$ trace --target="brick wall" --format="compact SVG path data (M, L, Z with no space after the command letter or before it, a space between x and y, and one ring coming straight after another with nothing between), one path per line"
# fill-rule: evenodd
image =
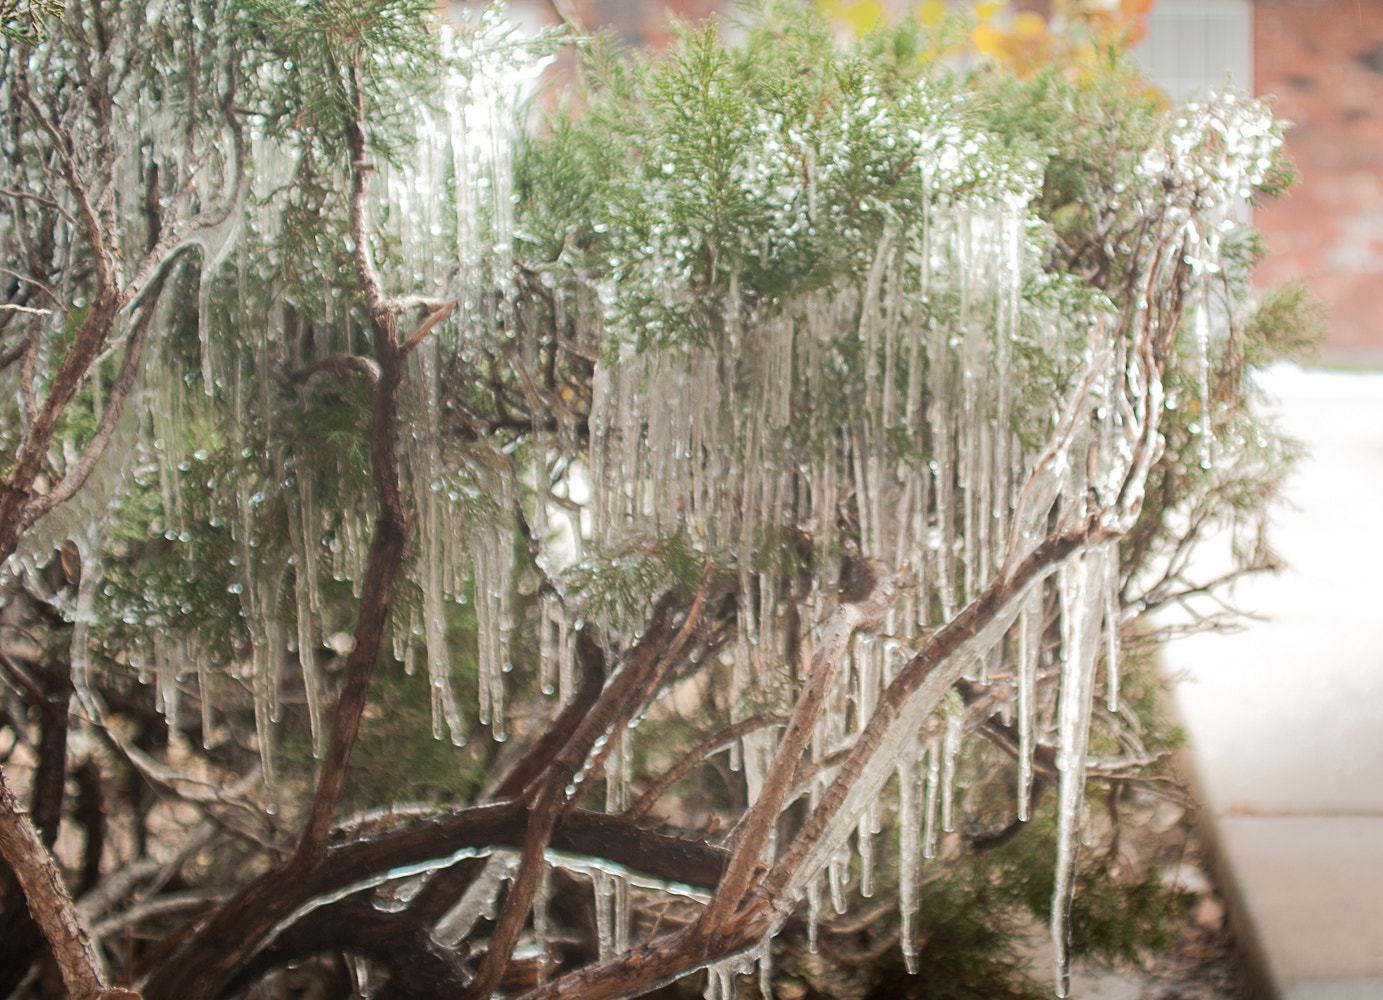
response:
M1315 290L1331 305L1330 347L1340 349L1383 348L1383 0L1258 0L1255 9L1255 93L1275 96L1274 113L1295 123L1286 141L1302 178L1286 197L1255 212L1255 222L1265 235L1271 254L1259 272L1262 285L1292 274L1307 273Z

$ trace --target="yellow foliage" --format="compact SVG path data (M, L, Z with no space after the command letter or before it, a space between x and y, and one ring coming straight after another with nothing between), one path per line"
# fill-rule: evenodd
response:
M1029 38L1038 37L1046 32L1046 21L1038 14L1031 11L1023 11L1018 13L1014 20L1013 32L1016 36Z
M922 0L919 11L919 16L923 23L935 28L940 24L947 12L947 5L940 0Z
M841 2L841 0L818 0L817 6L819 11L834 22L848 24L858 36L864 35L878 24L887 22L886 12L878 0L854 0L854 2Z
M971 34L972 43L977 51L983 54L998 57L1002 56L1005 38L1004 33L989 22L982 21L973 28Z
M875 0L860 0L845 7L845 16L854 28L858 35L863 35L877 25L887 21L886 13L880 3Z
M1008 0L982 0L967 7L949 5L943 0L921 0L915 9L918 20L930 30L934 40L922 59L967 54L981 56L1024 78L1044 66L1058 65L1073 79L1089 79L1110 50L1133 45L1146 34L1146 17L1156 0L1053 0L1054 19L1050 22L1034 11L1013 11ZM887 12L878 0L816 0L818 9L829 18L860 36L887 20Z

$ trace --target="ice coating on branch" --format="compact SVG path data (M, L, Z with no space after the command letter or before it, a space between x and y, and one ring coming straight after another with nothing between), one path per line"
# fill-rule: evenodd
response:
M840 807L826 825L820 838L808 846L801 864L785 885L786 898L800 898L811 878L830 861L846 842L860 815L876 797L896 769L896 763L906 744L940 706L947 692L961 676L963 670L1003 638L1017 617L1028 588L1024 588L1001 606L988 624L963 641L930 672L903 702L894 720L883 731L876 750L844 793ZM1047 574L1041 572L1027 586L1040 586Z
M498 895L505 881L513 877L518 868L519 854L515 851L496 851L487 860L481 871L467 887L461 898L438 922L433 931L433 936L441 945L454 946L467 937L477 922L483 918L494 919Z

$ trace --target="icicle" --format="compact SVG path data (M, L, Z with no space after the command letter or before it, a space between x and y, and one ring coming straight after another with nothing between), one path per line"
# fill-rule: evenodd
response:
M860 858L860 893L862 897L873 897L873 834L870 811L866 810L860 817L857 828L857 841Z
M613 814L623 812L628 802L628 791L633 765L633 729L626 729L614 738L614 744L606 763L606 812ZM614 952L621 953L629 949L629 921L632 915L629 905L629 880L622 874L607 874L606 879L610 889L610 915Z
M850 857L847 846L843 844L831 853L827 871L827 878L833 910L838 914L845 914L848 908L845 894L849 879L849 865Z
M612 877L603 871L597 870L592 874L594 885L594 907L599 959L604 960L614 955L614 908L613 904L614 886Z
M1036 701L1035 684L1041 640L1042 614L1042 593L1040 588L1035 588L1029 592L1020 615L1018 642L1018 724L1019 734L1017 811L1019 820L1028 821L1033 771L1032 766L1036 720Z
M919 807L917 799L917 763L914 751L901 757L898 762L899 799L898 804L900 943L908 973L915 975L918 970L918 958L915 921L919 907L918 890L920 836Z
M431 691L432 725L433 738L439 739L448 732L453 746L465 745L465 730L451 681L451 665L445 631L445 617L444 604L439 581L432 573L439 570L440 554L435 546L423 555L423 560L428 566L430 579L437 582L437 587L424 587L423 599L429 682Z
M632 912L629 881L621 876L612 876L614 890L612 913L614 934L613 945L615 954L622 954L630 949L630 931Z
M519 853L511 851L497 851L487 859L483 869L467 888L460 899L436 925L433 936L444 947L454 947L468 936L480 919L493 919L495 915L495 904L503 883L518 870Z
M100 716L90 687L90 626L95 620L94 599L103 574L96 547L87 538L74 538L81 562L81 570L74 619L74 626L70 649L73 687L79 704L89 719L98 720Z
M177 658L168 648L169 639L161 634L155 634L153 641L153 655L156 686L155 695L155 709L163 715L171 733L178 733Z
M955 831L954 800L955 796L956 764L962 742L964 719L964 709L958 695L953 695L948 698L946 711L941 796L942 829L946 832Z
M557 688L559 665L560 647L554 645L554 641L561 642L557 639L560 608L556 596L548 592L543 592L539 600L538 630L539 642L539 679L541 691L545 694L552 695Z
M808 905L808 946L810 954L817 954L819 945L819 929L821 910L821 900L820 877L815 876L808 880L806 890Z
M260 632L264 640L266 655L266 665L269 675L268 689L270 697L270 721L276 725L282 720L282 677L283 655L285 645L279 621L261 601L260 605L262 614Z
M734 1000L734 975L738 962L734 958L707 967L707 984L705 994L706 1000Z
M1059 787L1058 843L1051 920L1057 992L1062 998L1069 994L1069 914L1075 883L1081 805L1083 796L1095 662L1099 643L1099 622L1104 610L1099 591L1104 581L1104 565L1116 543L1108 543L1071 557L1059 570L1058 583L1062 603L1063 665L1059 707L1060 748L1058 753Z
M928 408L934 451L930 466L935 486L937 527L934 547L936 551L936 589L940 598L943 620L949 621L957 613L952 570L954 558L954 503L955 477L954 458L953 355L947 332L939 323L934 328L928 354L929 358L931 404Z
M213 733L213 707L214 697L210 655L205 650L195 650L192 654L197 667L198 685L202 731L202 749L211 749L215 744Z
M534 899L532 919L535 942L537 949L537 983L540 985L546 982L551 953L549 945L552 929L549 909L552 893L551 865L544 856Z
M1113 547L1110 558L1105 559L1106 584L1104 590L1104 612L1106 645L1106 666L1107 706L1110 712L1118 713L1120 709L1119 693L1120 671L1120 638L1119 631L1121 614L1120 605L1120 568L1117 556L1117 547Z
M1214 437L1212 428L1211 397L1209 383L1209 350L1210 328L1209 303L1210 276L1208 270L1202 274L1200 292L1195 310L1194 325L1196 349L1197 381L1200 410L1197 424L1190 429L1199 431L1200 466L1204 469L1211 469L1213 462Z
M212 285L218 270L236 244L241 227L243 209L238 203L223 222L214 229L204 230L196 241L201 245L203 254L198 293L198 332L201 349L201 363L203 390L207 396L213 395L218 384L218 373L221 369L210 327L210 305Z
M924 814L923 857L931 859L936 857L938 839L937 822L938 793L941 780L941 767L935 737L927 742L927 760L925 801Z
M575 666L575 641L571 634L572 630L565 615L560 615L558 619L558 676L559 682L558 695L562 704L567 705L576 692Z
M273 676L267 661L264 637L253 633L251 640L251 666L256 736L266 789L276 789L276 776L273 752L272 695L269 689Z
M315 571L315 563L308 551L312 544L305 531L302 517L296 506L289 503L290 530L296 557L294 568L297 627L297 651L307 702L314 758L321 756L324 733L323 719L325 695L322 676L315 657L316 644L313 628L315 615L313 609L311 573Z

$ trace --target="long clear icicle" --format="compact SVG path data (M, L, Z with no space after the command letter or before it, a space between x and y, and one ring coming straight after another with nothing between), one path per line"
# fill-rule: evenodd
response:
M945 720L941 799L942 829L947 832L955 831L955 789L957 760L962 744L964 718L964 709L959 703L959 698L953 695L947 706Z
M304 529L302 511L290 504L290 525L295 552L295 591L297 626L297 650L307 701L313 753L317 758L321 756L324 733L323 719L325 695L321 673L315 658L316 643L313 628L315 616L312 594L312 575L316 569L315 561L309 553L310 537ZM300 484L300 493L306 488Z
M920 861L920 836L917 764L914 753L906 753L898 762L899 797L898 803L900 944L906 967L910 975L918 972L918 959L915 922L919 907L918 896L918 884Z
M1059 807L1057 856L1051 919L1057 996L1069 996L1069 916L1074 890L1095 669L1100 637L1100 623L1104 610L1103 591L1106 561L1117 556L1116 543L1106 543L1070 557L1057 574L1062 607L1063 665L1058 711L1059 715L1058 788Z
M1120 589L1120 568L1117 557L1106 558L1105 572L1104 605L1107 701L1107 707L1112 714L1120 711L1120 636L1119 631L1121 614Z
M603 961L614 954L615 941L614 922L614 897L615 889L613 877L601 870L592 872L594 896L594 910L597 935L598 958Z
M938 792L941 781L941 769L938 749L935 738L928 741L926 753L927 761L926 770L923 845L923 857L930 859L936 857L938 840L937 823Z
M1017 710L1019 735L1017 813L1019 820L1028 821L1033 771L1033 757L1036 723L1036 676L1040 651L1042 619L1042 596L1040 588L1034 588L1029 594L1020 613L1019 629Z

